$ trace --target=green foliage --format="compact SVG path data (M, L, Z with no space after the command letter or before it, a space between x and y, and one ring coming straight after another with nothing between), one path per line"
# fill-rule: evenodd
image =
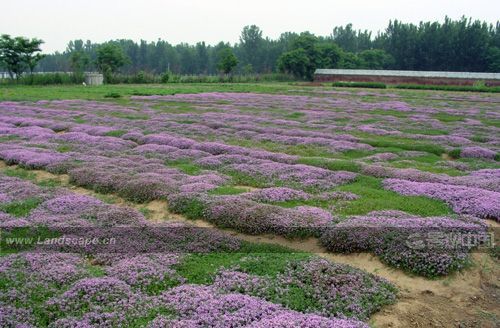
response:
M457 149L454 149L448 152L448 154L451 158L456 159L460 158L461 154L461 149L459 148L455 148Z
M115 98L120 98L122 97L121 94L115 92L111 92L106 94L105 93L104 98L112 98L117 99Z
M294 260L298 260L310 258L310 254L290 250L281 246L269 244L258 244L246 242L242 242L240 249L236 252L218 252L212 253L194 254L187 256L185 260L176 267L176 271L182 276L187 279L187 283L204 284L212 283L216 273L222 268L229 268L237 266L249 273L261 276L274 276L284 270L289 261Z
M472 92L498 93L500 92L500 87L476 86L471 86L449 85L429 85L407 84L399 84L392 87L399 89L425 90L448 91Z
M128 63L130 59L124 52L122 48L118 45L114 43L105 43L98 48L97 51L96 65L99 71L103 73L104 75L105 82L109 83L113 81L112 80L113 74L117 72L119 68Z
M314 72L314 66L312 66L310 60L307 55L306 51L303 49L297 49L284 53L278 60L278 67L280 71L291 74L298 78L311 79Z
M370 50L365 50L359 53L358 56L361 61L361 67L368 69L386 69L392 67L394 64L394 58L388 53L381 49L368 49Z
M448 113L440 112L441 113L434 114L433 117L445 123L447 123L460 122L465 120L465 118L461 116L449 114Z
M74 74L68 73L58 73L37 73L27 76L23 76L16 81L17 84L34 85L60 85L77 84L81 84L84 80L83 75Z
M302 33L299 37L295 39L292 45L292 50L284 53L278 58L278 69L283 72L289 73L299 78L310 80L313 78L314 72L317 68L333 68L337 66L342 56L342 51L335 43L330 43L320 42L318 38L309 33Z
M221 186L216 188L209 191L209 194L214 195L235 195L247 192L248 190L249 189L239 187L229 186Z
M208 45L203 42L192 44L182 43L174 45L162 40L136 42L126 39L111 41L124 51L131 61L121 67L121 74L132 75L144 69L147 73L172 71L172 75L182 76L215 75L221 71L218 67L220 50L229 47L236 56L239 63L232 71L239 74L262 74L277 71L279 62L299 59L295 56L278 59L290 51L301 48L305 50L307 58L312 59L307 65L321 67L392 69L413 70L499 72L500 62L499 28L484 22L476 21L464 17L457 20L446 18L440 22L423 22L417 25L392 20L385 30L375 35L368 31L356 31L351 24L335 27L332 34L327 36L316 36L309 33L283 33L276 39L265 37L265 33L257 26L245 26L242 31L239 42L233 46L223 43ZM50 54L38 64L41 71L63 71L70 67L74 70L80 70L86 60L76 52L82 51L89 58L96 58L100 45L89 41L73 40L65 52ZM341 49L340 58L337 63L337 52L333 49L336 45ZM295 75L300 77L311 76L311 73ZM323 53L317 62L315 53ZM71 65L74 61L77 65Z
M219 59L218 65L217 66L219 70L225 74L230 74L233 70L238 64L238 60L231 48L228 47L221 50L218 55Z
M16 217L22 217L26 216L35 208L42 202L40 198L30 198L22 201L18 201L0 205L0 211L2 211Z
M167 161L166 164L167 165L174 168L178 169L184 173L190 175L198 175L202 170L200 167L187 160L178 160L174 161Z
M168 83L171 75L171 72L169 71L167 71L161 75L161 83Z
M56 149L57 152L64 153L72 151L72 146L68 144L63 144L59 145Z
M124 130L112 130L114 131L110 131L105 134L105 136L117 137L121 137L124 134L128 132Z
M17 80L22 77L23 73L27 70L32 74L36 64L45 56L42 55L40 46L43 42L42 40L34 38L35 39L30 39L23 37L15 37L13 38L6 34L0 35L0 65L6 68L12 80L15 76Z
M423 151L434 154L439 155L445 153L445 149L441 146L436 144L422 142L411 139L388 136L380 136L370 135L370 138L362 139L361 142L368 144L374 147L385 148L398 148L402 150Z
M352 161L331 159L319 157L303 157L298 160L298 163L303 164L320 167L335 171L341 170L344 171L359 172L361 171L361 167L359 164Z
M362 197L358 199L347 203L346 205L339 209L338 213L344 215L362 215L377 210L398 210L422 216L438 216L452 213L451 209L443 202L425 197L419 196L404 196L394 192L383 189L380 179L366 176L358 176L355 182L342 186L338 187L338 190L352 192Z

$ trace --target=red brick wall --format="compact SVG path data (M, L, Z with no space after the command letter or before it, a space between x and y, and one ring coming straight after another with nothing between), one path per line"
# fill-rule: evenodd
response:
M472 85L479 80L473 79L439 78L413 77L385 76L346 75L315 75L315 82L332 82L336 81L351 82L380 82L390 84L419 84L442 85ZM500 86L500 80L484 80L485 84L488 86Z

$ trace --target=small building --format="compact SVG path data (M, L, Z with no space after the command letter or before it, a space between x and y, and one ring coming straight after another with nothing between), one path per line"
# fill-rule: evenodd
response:
M89 72L85 73L85 83L88 85L102 85L103 83L103 74L97 73L96 73Z
M335 69L316 69L314 77L314 81L319 82L379 82L389 84L422 84L445 85L473 85L479 82L483 83L487 86L500 86L500 73L483 73L461 72L429 71L412 71L390 70Z

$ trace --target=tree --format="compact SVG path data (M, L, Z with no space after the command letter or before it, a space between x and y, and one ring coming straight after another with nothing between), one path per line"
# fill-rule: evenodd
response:
M77 40L73 41L70 41L67 47L67 51L70 53L69 61L70 59L70 66L77 81L83 78L83 74L90 62L90 58L88 54L84 50L84 45L83 40Z
M311 73L311 63L306 51L302 47L282 54L278 60L278 67L281 72L288 73L293 75L298 78L303 79L310 79L312 74Z
M250 64L253 69L258 69L262 66L262 58L263 52L264 40L262 36L262 32L259 27L255 25L245 26L241 32L240 41L240 45L242 52L243 62L244 66Z
M363 62L361 64L364 68L373 69L380 69L378 70L390 68L394 62L394 58L383 50L379 49L374 49L372 50L365 50L358 54L359 59Z
M341 58L342 51L336 44L332 43L322 43L315 45L315 54L314 52L315 58L314 57L315 68L313 69L320 68L336 68Z
M341 56L341 58L339 62L338 67L344 69L357 69L363 67L363 64L361 59L356 54L349 52L343 52Z
M15 76L18 80L27 69L32 73L38 62L45 56L39 53L41 52L40 46L44 41L34 38L35 39L30 39L23 37L18 37L12 38L8 35L5 34L0 37L0 62L7 70L11 78Z
M278 59L278 68L283 72L290 73L299 78L310 80L312 80L314 73L317 68L336 68L341 58L342 50L335 44L327 40L318 38L312 34L307 32L303 33L292 42L292 50L285 53Z
M221 49L219 53L219 60L217 66L217 68L225 74L230 74L234 68L238 65L238 60L231 48L227 47L222 49Z
M500 48L496 47L490 47L488 51L488 55L487 57L488 63L488 67L489 71L494 72L500 72Z
M23 60L29 69L31 75L32 74L37 64L41 59L45 57L45 55L41 54L41 49L40 47L43 41L35 38L31 39L21 37L17 38L21 45L22 52L22 56Z
M122 48L116 44L112 43L107 43L100 46L97 50L97 55L96 64L99 71L103 73L106 82L110 82L112 78L113 74L117 72L119 68L126 64L130 60L124 53Z

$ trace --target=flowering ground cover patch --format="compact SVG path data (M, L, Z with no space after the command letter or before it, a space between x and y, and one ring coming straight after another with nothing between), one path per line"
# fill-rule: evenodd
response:
M63 188L41 187L16 177L1 176L4 186L17 186L16 199L22 199L29 190L36 189L46 197L26 215L15 218L7 214L1 216L5 236L2 242L3 255L0 259L0 307L2 311L0 322L3 326L72 326L76 325L99 326L156 326L163 322L208 324L208 320L217 325L225 325L229 320L240 323L236 326L266 326L268 322L290 320L296 324L311 320L327 327L366 327L362 321L382 306L394 302L396 290L391 283L359 270L318 259L308 253L295 253L280 247L242 242L212 229L200 229L179 224L149 224L140 213L129 208L104 203L94 197L75 194ZM248 290L235 291L218 283L221 272L235 268L248 268L248 272L277 283L276 290L284 293L278 297L256 296ZM320 306L322 299L314 300L312 307L303 307L327 281L337 276L345 281L344 286L349 289L349 275L358 285L357 295L353 295L345 289L340 297L337 290L325 291L323 296L333 302L328 308ZM191 290L190 294L200 305L221 313L209 318L204 316L200 308L191 310L189 298L175 296L180 290ZM323 282L300 276L315 274L310 265L320 265L329 272L323 276ZM286 278L294 274L300 287L311 291L306 294L296 293L296 288L286 285ZM20 250L9 241L29 238L38 238ZM93 244L91 240L104 240L113 237L114 244ZM241 308L257 306L249 317L249 308L239 314L234 306ZM197 300L209 291L212 300ZM216 304L227 301L227 307L217 308ZM72 243L71 240L86 240L90 243ZM53 244L52 240L67 241ZM11 198L1 201L11 203ZM49 230L52 234L40 234ZM230 312L234 318L227 319Z
M80 326L129 326L146 327L195 326L280 327L284 325L307 327L366 327L365 323L374 312L395 301L396 289L392 283L366 272L280 247L244 242L214 228L200 228L177 222L150 222L145 216L151 203L158 202L168 210L189 219L207 221L212 226L252 235L277 235L289 238L317 238L328 251L338 253L371 252L391 266L423 276L446 275L467 266L474 245L434 249L413 248L407 242L417 233L463 234L474 233L483 236L487 228L485 220L499 220L500 167L498 161L500 140L497 127L499 99L495 96L457 95L450 93L399 93L355 91L342 92L325 89L282 85L256 88L235 86L236 90L257 91L248 93L225 92L199 87L177 94L172 88L144 93L126 88L126 97L105 100L92 88L87 97L58 97L0 102L0 158L7 167L0 176L0 223L2 236L62 240L62 245L55 242L3 247L5 256L0 257L0 325L69 327ZM70 184L88 190L85 195L61 187L60 180L36 179L32 170L40 170L66 177ZM67 240L82 240L87 235L99 240L114 236L114 245L66 244ZM144 207L143 213L133 208L137 203ZM120 205L105 201L120 199ZM256 93L271 90L279 93Z

